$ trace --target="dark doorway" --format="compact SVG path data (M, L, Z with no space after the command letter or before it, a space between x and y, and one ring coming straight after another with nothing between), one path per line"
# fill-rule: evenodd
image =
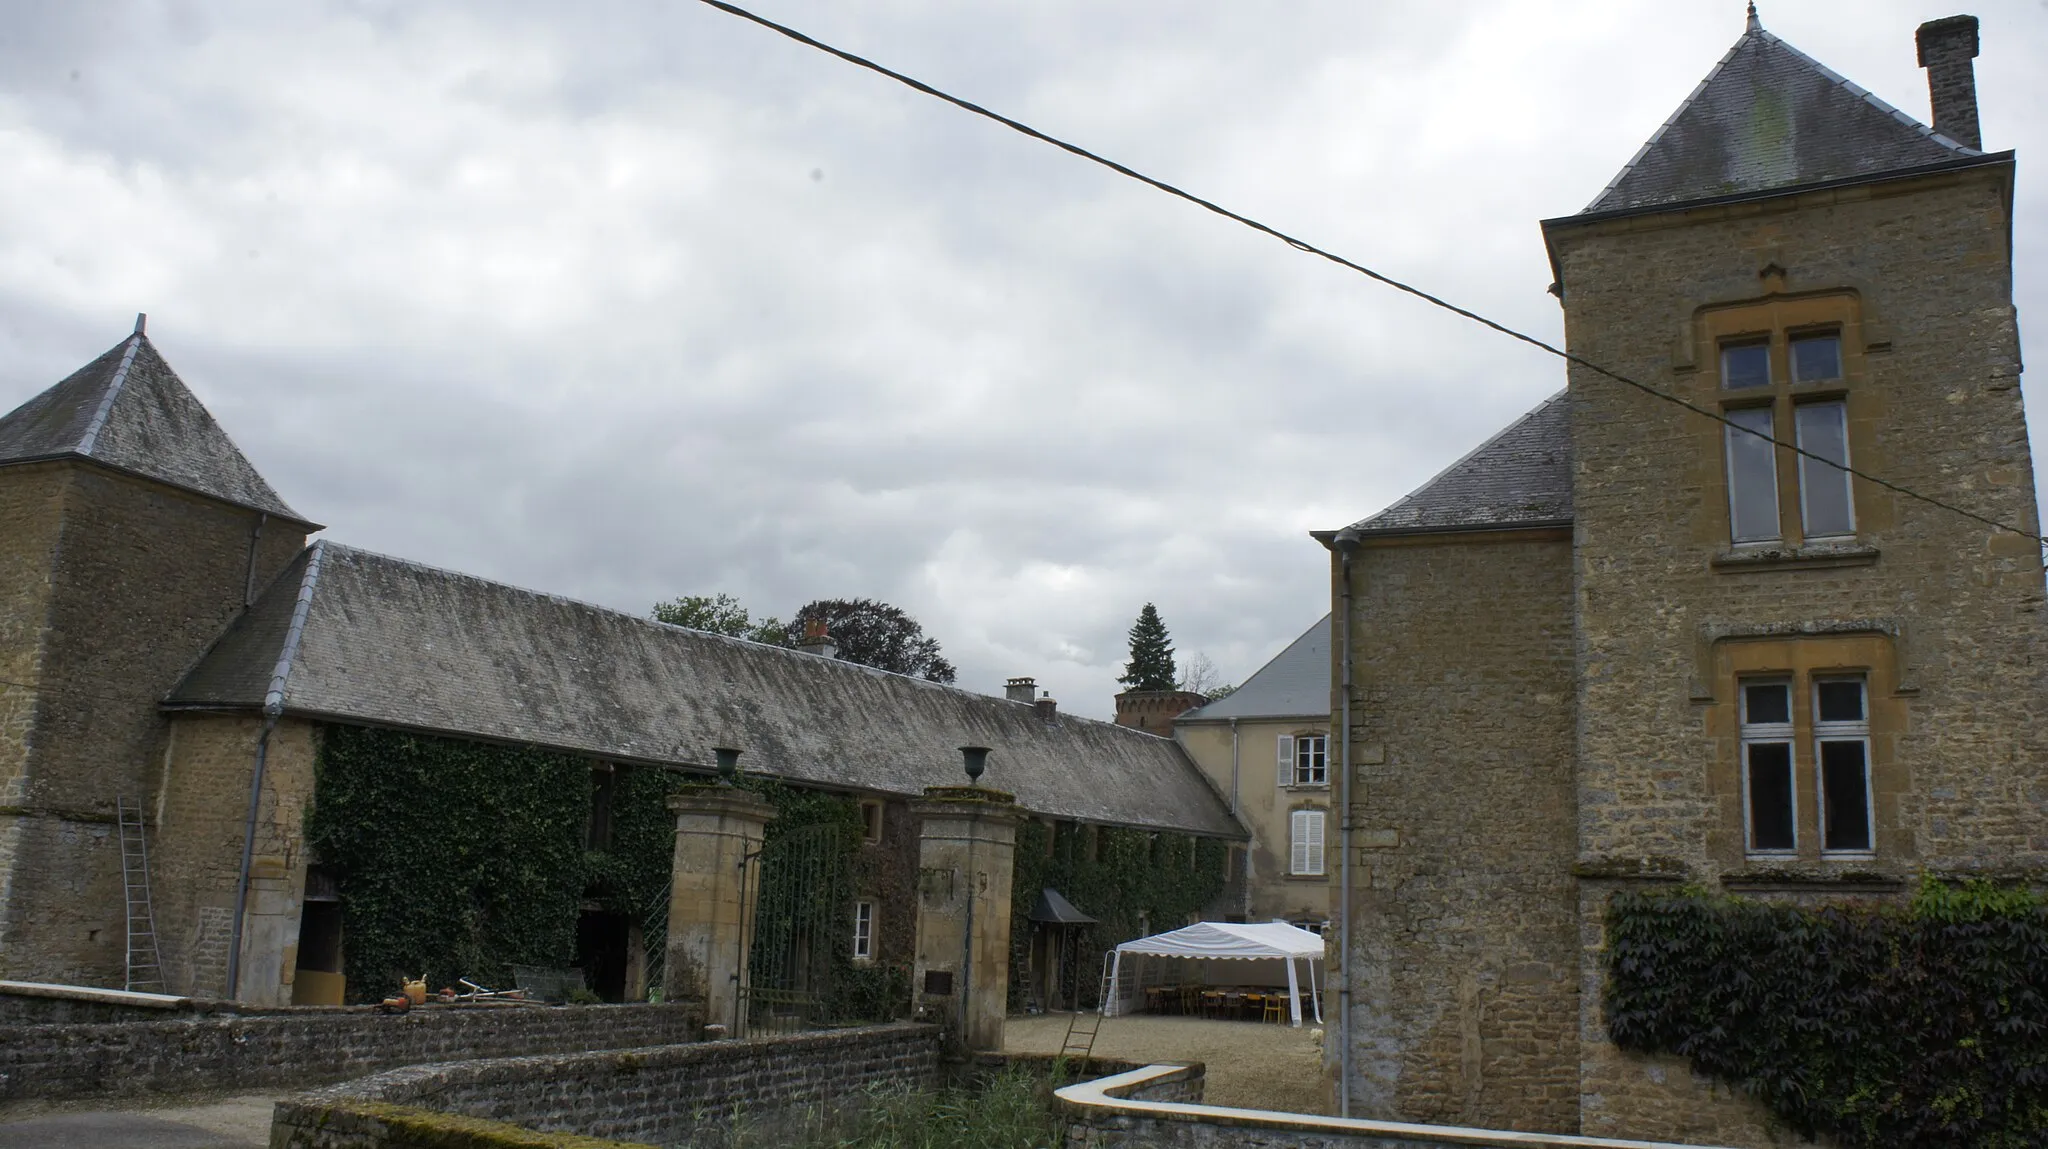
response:
M586 986L604 1002L621 1002L625 1000L629 955L629 921L624 915L599 911L586 911L578 919L576 965L583 970Z

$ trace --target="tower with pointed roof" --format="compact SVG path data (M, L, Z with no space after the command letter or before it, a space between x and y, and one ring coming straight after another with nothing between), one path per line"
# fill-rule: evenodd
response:
M1980 45L1974 17L1931 21L1915 37L1934 101L1931 127L1892 107L1766 30L1752 8L1736 44L1583 211L1542 223L1573 361L1564 391L1388 510L1322 537L1336 564L1340 705L1350 707L1351 871L1348 1040L1352 1113L1625 1137L1769 1146L1782 1135L1749 1100L1696 1078L1683 1061L1622 1054L1608 1039L1602 1008L1602 915L1614 892L1676 881L1806 903L1903 898L1921 873L2048 876L2043 797L2043 570L2011 292L2013 154L1983 149L1971 70Z
M160 820L165 729L155 706L253 596L286 566L317 528L279 498L154 347L139 320L134 334L0 420L0 631L0 978L119 986L126 964L121 848L114 826L118 799L141 804L152 826Z

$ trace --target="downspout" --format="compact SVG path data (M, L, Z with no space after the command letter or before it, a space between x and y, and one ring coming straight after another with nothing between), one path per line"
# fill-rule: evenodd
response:
M294 606L288 630L262 705L264 721L255 750L228 955L227 999L239 1001L239 983L243 930L253 862L254 841L267 760L268 743L284 709L285 686L303 634L324 551L324 543L313 544Z
M1339 556L1340 590L1340 750L1340 823L1339 960L1338 983L1339 1027L1339 1117L1350 1117L1353 1074L1352 1007L1353 825L1352 785L1353 781L1351 701L1353 690L1353 652L1351 639L1352 599L1352 556L1358 544L1358 533L1348 528L1337 533L1333 542Z
M1230 722L1232 748L1231 769L1231 811L1241 824L1243 820L1240 799L1240 763L1241 737L1238 717L1231 717ZM1239 887L1238 914L1249 917L1250 894L1249 885L1249 869L1251 858L1250 842L1240 853L1241 863L1235 877Z

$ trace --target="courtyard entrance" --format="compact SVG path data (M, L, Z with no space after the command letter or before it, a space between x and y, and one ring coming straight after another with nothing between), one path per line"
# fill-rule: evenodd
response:
M822 822L777 834L773 832L742 869L752 887L742 895L757 907L740 940L745 954L734 1036L745 1037L795 1032L863 1020L839 1016L843 1005L835 991L844 974L852 969L855 928L854 892L847 862L847 826Z

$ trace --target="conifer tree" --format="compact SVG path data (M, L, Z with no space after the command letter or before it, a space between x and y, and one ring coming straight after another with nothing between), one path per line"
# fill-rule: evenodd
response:
M1148 602L1143 607L1129 634L1130 660L1118 681L1132 690L1157 691L1175 690L1177 677L1170 637L1154 604Z

